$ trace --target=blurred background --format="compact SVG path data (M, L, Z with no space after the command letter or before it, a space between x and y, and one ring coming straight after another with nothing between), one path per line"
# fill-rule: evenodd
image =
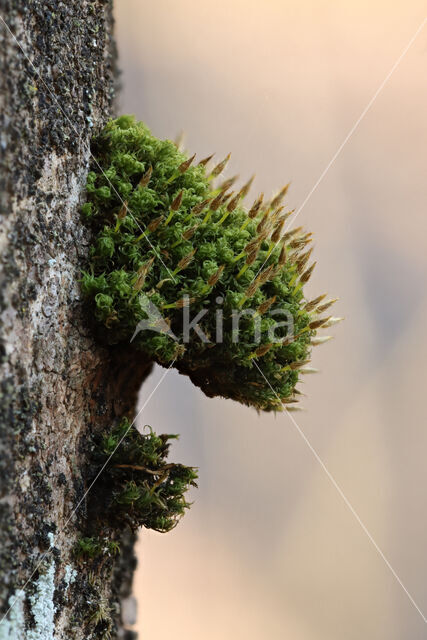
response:
M195 503L174 532L164 535L143 530L140 536L135 591L139 605L137 626L142 639L209 640L342 640L425 639L427 626L287 415L262 415L226 400L207 398L184 377L171 370L140 416L140 426L150 423L157 432L181 433L171 458L200 467L200 488L191 495ZM292 415L422 611L427 616L427 558L425 372L426 363L425 314L427 310L426 271L427 25L300 213L297 221L315 233L316 270L309 291L341 297L333 312L347 320L332 330L336 340L315 349L313 363L322 373L305 377L306 412ZM193 0L122 0L116 3L117 34L122 80L120 111L142 118L157 136L173 138L184 129L187 147L201 158L215 151L219 160L231 150L232 158L226 175L257 176L252 194L264 191L268 196L291 179L288 206L299 207L425 17L425 2L418 1L220 0L210 3ZM165 370L156 369L141 391L141 404L146 400Z

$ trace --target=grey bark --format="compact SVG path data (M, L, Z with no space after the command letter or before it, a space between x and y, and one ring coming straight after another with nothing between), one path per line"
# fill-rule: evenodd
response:
M88 515L86 499L77 507L94 473L91 464L91 436L109 426L115 418L133 413L137 391L150 365L120 350L106 349L94 342L80 297L78 281L87 256L90 233L81 224L79 212L90 157L89 138L110 117L113 108L115 81L115 55L113 37L112 0L82 0L77 3L58 1L0 0L0 13L20 44L0 20L1 53L0 100L1 135L0 234L0 519L0 613L14 605L0 625L0 639L28 638L32 640L133 637L123 626L120 611L121 601L129 596L134 564L132 535L126 535L119 559L97 563L77 562L72 551L78 538L85 533Z

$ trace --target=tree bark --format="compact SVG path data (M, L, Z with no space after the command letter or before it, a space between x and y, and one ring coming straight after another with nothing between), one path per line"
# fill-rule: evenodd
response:
M54 0L0 0L1 75L0 80L1 155L0 250L0 520L0 639L49 640L91 638L132 638L121 616L121 603L129 596L134 564L132 534L126 534L120 556L97 562L77 561L73 549L87 528L87 498L82 499L92 479L91 438L120 417L134 413L137 392L151 365L119 349L107 349L94 343L80 298L79 278L86 261L90 234L81 224L79 211L90 157L89 144L93 132L103 125L113 111L115 82L115 53L113 37L112 0L82 0L77 3Z

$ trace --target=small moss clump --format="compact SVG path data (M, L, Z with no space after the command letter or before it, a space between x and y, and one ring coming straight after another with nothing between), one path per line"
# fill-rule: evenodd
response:
M120 545L117 541L99 537L83 537L78 539L74 551L76 558L88 558L93 559L100 556L108 556L112 557L116 555L120 552Z
M290 213L282 205L288 187L266 202L262 195L247 209L243 203L252 181L232 192L233 178L217 184L228 157L211 170L207 169L210 157L196 164L171 141L156 139L144 124L127 115L109 122L93 141L92 150L95 159L87 181L87 201L83 207L84 218L95 234L88 268L82 278L82 288L103 339L110 344L129 343L163 366L173 365L186 375L209 396L224 396L262 410L282 410L298 400L295 387L308 362L317 330L331 324L331 318L320 316L332 304L321 296L309 301L305 298L303 288L310 277L314 264L309 265L311 236L300 228L289 230L283 227ZM146 318L149 303L155 306L162 318L141 330L137 329ZM184 314L191 311L191 320L200 315L188 336L185 332Z
M96 449L95 456L96 468L102 471L97 481L96 500L92 512L94 523L101 520L110 528L122 530L127 524L133 531L142 526L161 532L166 532L174 528L191 504L184 497L190 486L196 487L197 472L195 468L179 464L166 462L171 441L178 436L169 434L158 435L148 426L149 432L142 434L124 418L117 426L103 436ZM84 538L79 541L81 555L93 557L103 552L111 555L117 552L116 543L105 544L105 540L94 538Z

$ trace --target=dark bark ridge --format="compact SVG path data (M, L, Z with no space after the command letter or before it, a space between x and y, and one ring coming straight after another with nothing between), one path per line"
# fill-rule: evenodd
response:
M89 145L92 133L105 124L113 109L115 78L115 54L113 38L112 0L71 3L56 1L0 0L0 13L22 48L1 21L0 136L0 370L0 616L14 603L14 607L0 625L0 640L18 637L33 640L132 637L121 621L120 602L129 596L134 563L132 534L126 535L121 556L95 565L76 561L72 550L87 524L86 501L75 511L94 474L90 464L91 437L124 415L133 415L137 391L151 364L120 349L107 349L94 342L81 301L79 279L87 257L90 234L80 221L80 206L90 158Z

